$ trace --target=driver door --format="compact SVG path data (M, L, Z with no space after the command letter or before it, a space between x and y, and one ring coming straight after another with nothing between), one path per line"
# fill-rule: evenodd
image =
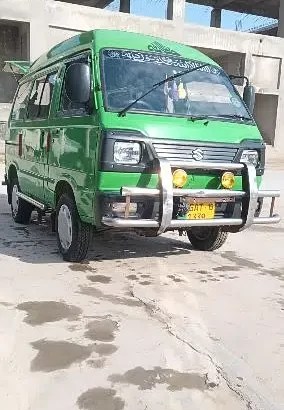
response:
M74 64L91 65L91 60L88 54L84 54L66 62L62 70L60 77L61 88L58 91L57 100L50 118L50 141L48 162L47 195L52 203L57 182L60 181L66 181L72 187L76 202L81 214L92 216L94 188L95 155L98 136L98 120L96 111L94 109L94 91L93 80L90 81L90 100L86 103L80 103L72 101L69 97L72 96L78 87L83 86L84 80L77 77L73 80L68 77L68 70Z

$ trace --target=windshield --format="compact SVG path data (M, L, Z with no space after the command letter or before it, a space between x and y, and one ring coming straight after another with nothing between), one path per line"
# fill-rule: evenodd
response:
M130 112L146 112L163 114L175 116L203 116L241 118L251 118L242 100L235 90L229 79L221 68L211 65L207 66L182 76L159 87L131 107ZM102 66L104 89L105 108L109 111L119 112L153 87L155 83L182 71L204 65L204 63L179 57L153 53L132 51L117 49L105 49L102 53Z

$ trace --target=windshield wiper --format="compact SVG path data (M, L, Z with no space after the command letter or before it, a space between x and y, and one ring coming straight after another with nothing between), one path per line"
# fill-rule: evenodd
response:
M250 117L234 114L230 115L232 114L227 114L221 115L223 114L219 114L214 117L226 118L239 119L243 121L252 121L254 120Z
M199 115L196 116L192 115L188 117L188 120L194 122L196 121L209 120L210 116L205 115L201 115L197 116Z
M153 85L150 90L149 90L143 94L131 103L118 113L119 118L120 117L125 116L126 113L139 101L144 98L153 91L162 85L166 83L182 76L190 73L207 66L211 64L207 63L199 66L192 69L185 70L168 77Z
M239 119L243 121L253 121L253 119L249 117L244 116L235 114L216 114L212 115L189 116L188 119L188 120L193 122L197 120L209 120L213 118L226 118Z

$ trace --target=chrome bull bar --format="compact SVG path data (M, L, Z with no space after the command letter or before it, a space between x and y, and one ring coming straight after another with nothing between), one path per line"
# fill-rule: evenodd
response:
M192 227L233 226L238 227L237 231L245 230L254 224L276 224L280 222L280 216L274 213L275 199L280 197L280 191L276 191L258 190L255 167L251 164L247 163L208 163L184 162L171 163L165 159L159 159L160 173L160 188L158 189L131 187L121 187L121 195L126 198L126 204L130 203L132 197L160 197L162 202L162 208L160 220L148 219L129 218L126 212L125 218L119 218L103 217L101 222L105 225L117 228L156 228L159 235L167 230L178 229L188 229ZM174 198L179 196L198 199L211 198L218 198L222 199L235 198L247 198L247 206L246 215L242 218L223 218L192 220L176 219L172 219L174 202ZM242 170L246 181L246 190L240 191L221 189L177 189L173 188L172 179L172 168L183 168L189 170L237 171ZM268 217L255 217L259 198L271 198L270 212Z

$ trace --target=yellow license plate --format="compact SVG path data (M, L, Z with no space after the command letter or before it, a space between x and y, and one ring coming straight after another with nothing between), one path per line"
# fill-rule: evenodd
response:
M215 211L216 207L214 202L210 203L193 203L189 204L189 210L186 215L187 220L188 219L213 219L215 216Z

